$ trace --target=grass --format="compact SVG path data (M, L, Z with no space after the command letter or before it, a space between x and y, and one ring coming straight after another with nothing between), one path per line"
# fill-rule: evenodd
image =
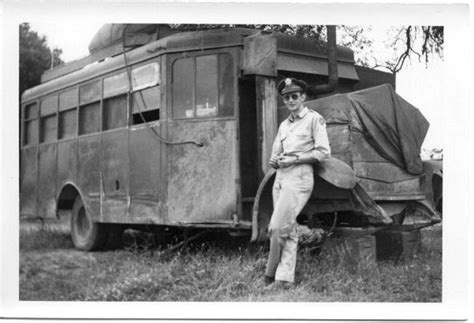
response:
M196 241L181 250L166 254L160 253L166 246L151 246L148 233L126 232L124 239L126 243L123 249L101 252L88 253L74 250L66 228L50 226L25 229L23 225L20 234L20 300L134 301L243 301L378 302L441 302L441 226L423 230L422 246L411 262L405 263L382 262L374 263L349 263L327 255L313 256L306 247L299 250L295 287L287 290L261 289L257 285L264 271L267 253L267 245L249 245L247 240L211 235Z

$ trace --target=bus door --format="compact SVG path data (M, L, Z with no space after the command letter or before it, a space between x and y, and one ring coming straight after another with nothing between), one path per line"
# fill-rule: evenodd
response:
M170 80L168 104L170 108L167 126L167 137L177 144L167 145L168 167L168 215L170 223L187 224L209 223L228 225L239 212L238 207L239 178L237 154L237 122L235 116L235 61L233 52L215 52L172 55L168 57L168 79ZM183 143L190 140L196 143Z
M240 168L242 188L242 208L243 220L252 221L252 212L257 191L261 181L269 169L269 161L271 154L273 142L277 129L277 108L276 79L273 77L269 77L258 75L247 75L239 80L239 124L241 136L240 137ZM259 213L265 213L267 217L258 217L264 221L260 221L259 227L266 229L272 207L271 182L263 191L259 201Z
M239 112L240 142L240 166L241 184L242 206L243 218L250 221L254 198L258 188L259 183L258 150L257 119L256 94L255 77L239 78Z

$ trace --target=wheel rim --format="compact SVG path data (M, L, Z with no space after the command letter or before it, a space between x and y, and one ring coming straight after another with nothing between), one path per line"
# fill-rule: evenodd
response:
M88 237L87 236L91 228L91 223L89 219L86 214L85 208L81 207L78 212L77 219L77 227L76 227L78 235L82 238Z

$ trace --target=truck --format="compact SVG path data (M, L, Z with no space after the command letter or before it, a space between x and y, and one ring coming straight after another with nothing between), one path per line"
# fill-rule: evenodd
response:
M107 240L128 228L153 228L158 234L170 228L222 230L238 234L248 234L252 241L263 241L272 208L271 197L272 171L268 163L272 144L280 122L287 116L275 86L282 78L295 77L309 83L307 106L319 112L326 120L333 158L328 164L316 165L314 193L298 219L310 227L371 227L404 226L406 215L421 214L426 226L439 221L431 193L427 195L425 184L432 182L423 171L418 152L429 125L419 111L395 93L395 75L355 65L353 50L335 44L335 36L328 25L328 42L254 29L229 27L208 30L186 31L160 24L106 24L97 33L89 45L90 56L56 67L43 73L41 84L25 91L21 100L20 197L20 217L59 217L61 210L71 210L71 235L76 249L97 250L103 248ZM344 171L350 173L354 180L350 187L338 183L337 174ZM375 114L384 119L381 124L370 118ZM410 121L409 125L397 124L401 119Z

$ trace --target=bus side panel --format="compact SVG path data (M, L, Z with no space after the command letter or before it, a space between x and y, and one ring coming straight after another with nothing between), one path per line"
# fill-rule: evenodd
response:
M403 169L392 163L381 156L373 149L361 133L352 132L352 136L354 144L352 148L353 156L353 168L356 175L359 179L359 183L370 196L375 200L405 200L424 199L424 194L421 185L421 177L410 174Z
M144 127L130 129L129 135L130 167L130 191L131 205L130 214L132 222L145 223L166 224L166 182L162 178L162 166L160 153L162 145L154 136L150 129ZM157 124L149 124L160 134L160 126Z
M411 175L401 168L389 162L383 163L374 163L354 162L354 170L358 178L359 176L359 183L370 196L375 200L405 200L424 199L425 197L421 185L421 178L415 175Z
M76 183L77 161L77 144L76 140L67 140L67 141L58 142L58 190L62 189L66 182Z
M203 148L188 144L182 145L168 146L168 174L169 178L168 193L168 215L171 223L220 223L231 221L233 213L237 214L237 182L238 177L237 170L237 132L235 120L214 120L194 121L176 121L169 124L169 136L174 141L196 140L204 143Z
M55 212L56 208L56 195L57 161L57 146L55 142L51 144L41 145L39 148L39 166L38 197L38 216L43 217L52 217L56 216Z
M83 194L82 196L86 209L94 219L99 220L100 218L100 200L101 198L100 193L101 191L100 186L103 179L100 169L100 135L94 135L78 138L78 159L79 159L77 175L79 188Z
M21 152L20 184L20 190L21 194L20 199L20 215L23 216L32 217L37 216L37 211L36 207L37 199L37 146L27 148L23 148Z
M128 157L128 129L123 129L102 134L102 172L103 180L102 187L103 189L102 212L101 222L127 222L128 189L129 177L128 172L129 168Z

